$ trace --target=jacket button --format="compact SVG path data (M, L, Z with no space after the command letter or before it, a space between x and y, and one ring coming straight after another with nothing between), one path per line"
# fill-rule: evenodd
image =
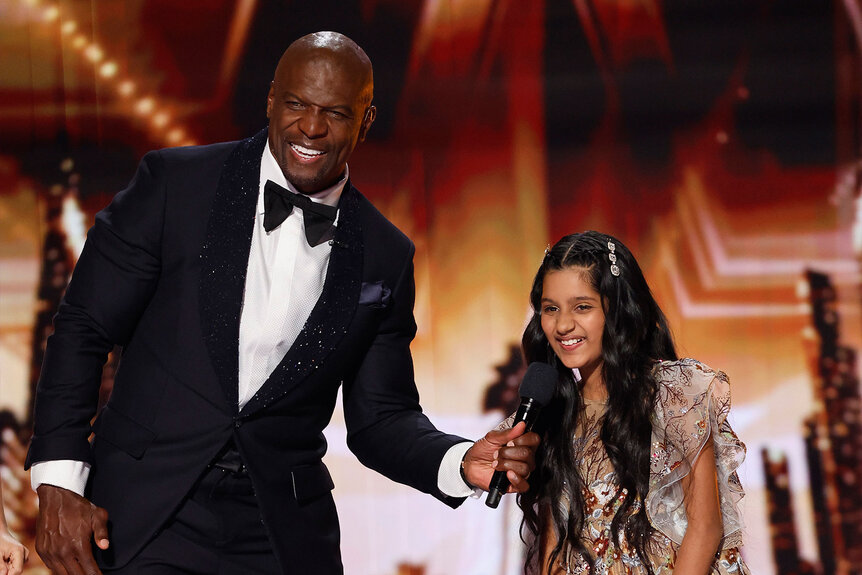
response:
M242 425L242 420L239 418L234 418L234 427L236 428L240 428Z

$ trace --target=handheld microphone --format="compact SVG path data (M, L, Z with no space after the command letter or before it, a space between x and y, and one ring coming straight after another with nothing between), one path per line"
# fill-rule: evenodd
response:
M533 362L528 367L521 384L519 391L521 402L514 418L513 427L522 421L526 422L526 431L530 431L540 411L552 398L556 385L558 376L556 370L547 363ZM496 470L493 475L486 500L486 505L493 508L497 507L503 494L507 492L510 483L504 470Z

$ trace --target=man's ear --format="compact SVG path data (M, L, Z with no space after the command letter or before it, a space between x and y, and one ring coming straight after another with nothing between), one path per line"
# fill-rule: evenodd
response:
M370 128L374 121L376 117L376 107L370 104L365 110L360 128L359 137L360 142L364 141Z
M274 81L272 81L270 87L267 98L266 112L266 116L269 120L271 118L271 114L273 102L275 96L274 91Z

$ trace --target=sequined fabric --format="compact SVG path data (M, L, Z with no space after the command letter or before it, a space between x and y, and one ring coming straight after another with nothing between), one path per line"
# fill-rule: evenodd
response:
M654 372L659 384L652 438L650 490L646 501L648 516L656 531L647 552L655 575L668 575L673 572L679 546L687 524L679 480L690 471L692 463L700 452L712 429L721 497L721 509L725 530L722 550L714 564L714 572L721 574L748 575L748 571L737 549L741 543L739 514L736 506L743 495L735 470L744 457L744 447L725 420L731 404L727 376L693 360L686 360L658 363ZM567 552L560 562L560 573L600 575L646 575L646 568L621 534L615 542L611 536L611 523L617 510L629 494L618 489L615 472L599 437L606 406L603 402L587 400L574 443L586 485L584 492L586 519L582 538L595 556L591 564L578 554ZM564 510L568 510L568 500L560 503ZM641 507L641 501L634 501L635 511Z

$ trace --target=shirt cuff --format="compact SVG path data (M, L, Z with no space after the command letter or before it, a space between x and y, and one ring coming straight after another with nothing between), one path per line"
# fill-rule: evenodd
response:
M447 451L442 460L438 472L438 489L445 495L452 497L478 497L483 493L481 489L470 486L462 479L461 470L461 462L466 453L472 446L473 442L462 442L453 446Z
M83 497L91 466L87 463L73 460L53 460L34 463L31 467L31 486L34 491L42 484L52 485L74 492Z

